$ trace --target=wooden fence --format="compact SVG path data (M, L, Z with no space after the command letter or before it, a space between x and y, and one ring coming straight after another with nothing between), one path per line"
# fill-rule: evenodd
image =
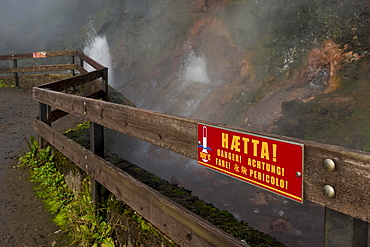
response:
M197 160L197 124L197 120L112 103L95 99L100 98L106 99L108 90L107 69L79 51L63 51L59 52L47 52L47 56L71 56L73 63L79 57L80 65L72 64L49 67L45 66L0 69L0 73L15 73L39 70L44 71L59 69L66 70L79 70L79 74L69 78L33 88L33 98L40 103L40 118L34 120L34 129L36 133L88 173L99 183L107 188L118 198L128 205L181 246L247 246L245 244L231 236L127 174L103 159L104 141L103 127L115 130L191 158ZM368 223L370 219L370 153L283 136L248 131L215 123L201 121L204 123L250 133L304 144L304 200L325 206L325 246L367 246L368 238ZM84 148L53 129L50 123L67 114L72 114L91 122L91 151ZM63 90L81 85L92 82L95 90L85 97L64 93ZM0 56L0 60L14 60L34 57L34 53L4 56ZM328 185L335 189L335 196L328 195L324 188ZM88 73L83 67L83 61L91 65L95 70ZM329 161L336 169L328 169L326 165ZM51 108L55 109L52 113Z

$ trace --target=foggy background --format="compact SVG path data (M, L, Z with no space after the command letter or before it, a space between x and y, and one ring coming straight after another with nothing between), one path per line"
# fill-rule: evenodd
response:
M365 56L369 53L363 46L366 35L366 19L360 15L367 12L366 1L297 1L293 0L213 1L206 8L198 3L203 1L95 0L62 1L54 0L2 0L0 4L2 15L0 23L0 54L6 54L73 49L82 50L109 68L109 83L139 107L197 119L214 121L258 131L273 132L275 120L285 114L292 117L292 122L284 123L289 131L283 134L370 151L370 142L366 133L359 134L344 124L334 125L342 131L334 131L339 138L335 139L327 133L315 136L311 133L308 118L295 120L295 116L305 116L307 111L302 100L297 103L303 110L291 116L286 112L282 113L281 104L297 99L307 100L323 93L327 88L330 71L327 65L320 67L307 65L312 49L321 47L323 41L329 39L341 44L349 44L355 53ZM237 218L291 246L321 246L323 239L323 208L306 201L301 205L201 167L194 161L129 137L107 130L107 148L134 163L170 181L184 186L202 199L230 212ZM325 131L328 124L316 129ZM309 75L303 77L304 71L310 71ZM348 74L353 74L358 73L352 69ZM350 132L353 138L347 138ZM341 122L339 118L332 121Z

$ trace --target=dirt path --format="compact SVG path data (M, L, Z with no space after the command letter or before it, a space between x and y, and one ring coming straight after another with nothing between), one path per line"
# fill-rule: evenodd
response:
M32 100L32 93L10 88L0 88L0 176L1 189L0 190L0 246L63 246L61 240L62 234L57 226L51 221L52 217L49 213L45 211L43 203L40 199L35 197L32 184L28 180L28 173L25 169L15 168L18 164L18 159L28 148L24 138L29 139L30 135L35 135L32 129L32 118L38 115L38 104Z

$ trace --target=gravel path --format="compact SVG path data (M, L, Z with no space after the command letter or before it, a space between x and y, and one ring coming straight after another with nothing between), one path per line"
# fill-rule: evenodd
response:
M49 213L45 211L43 203L40 199L35 197L32 183L28 181L28 173L25 169L17 168L18 162L18 158L24 153L28 151L28 148L24 138L29 139L30 135L35 135L32 129L32 118L38 115L38 103L32 100L32 96L30 92L26 92L18 89L8 88L0 88L0 181L1 185L0 194L0 246L59 246L63 246L61 239L62 235L57 227L52 221L52 217Z

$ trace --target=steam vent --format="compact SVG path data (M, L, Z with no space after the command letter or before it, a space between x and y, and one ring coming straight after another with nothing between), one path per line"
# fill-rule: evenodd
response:
M97 246L205 246L219 245L218 238L243 246L370 246L368 223L370 219L369 203L370 143L370 2L366 0L181 0L140 1L134 0L15 0L0 2L2 16L0 24L0 137L2 141L0 171L1 190L0 195L0 246L62 246L66 245ZM26 170L41 171L41 167L19 168L19 158L31 151L43 154L30 136L42 144L37 135L47 140L47 133L54 137L48 143L56 148L46 152L60 177L45 178L33 185L29 180L38 181ZM56 201L66 203L59 206L45 198L45 193L31 189L47 181L64 181L55 188L74 187ZM90 208L81 210L76 214L81 221L89 218L81 215L89 210L98 220L77 229L62 225L74 217L60 213L63 207L71 211L85 203ZM190 222L172 209L172 202L190 217L200 217L199 223ZM149 194L141 194L139 188L133 197L126 196L135 182ZM338 231L360 233L348 242ZM57 113L41 113L49 107L64 117L50 124ZM178 240L167 234L183 228L183 235L175 233ZM98 193L90 197L90 189L96 184ZM71 142L78 144L66 152ZM167 206L162 208L162 196Z

